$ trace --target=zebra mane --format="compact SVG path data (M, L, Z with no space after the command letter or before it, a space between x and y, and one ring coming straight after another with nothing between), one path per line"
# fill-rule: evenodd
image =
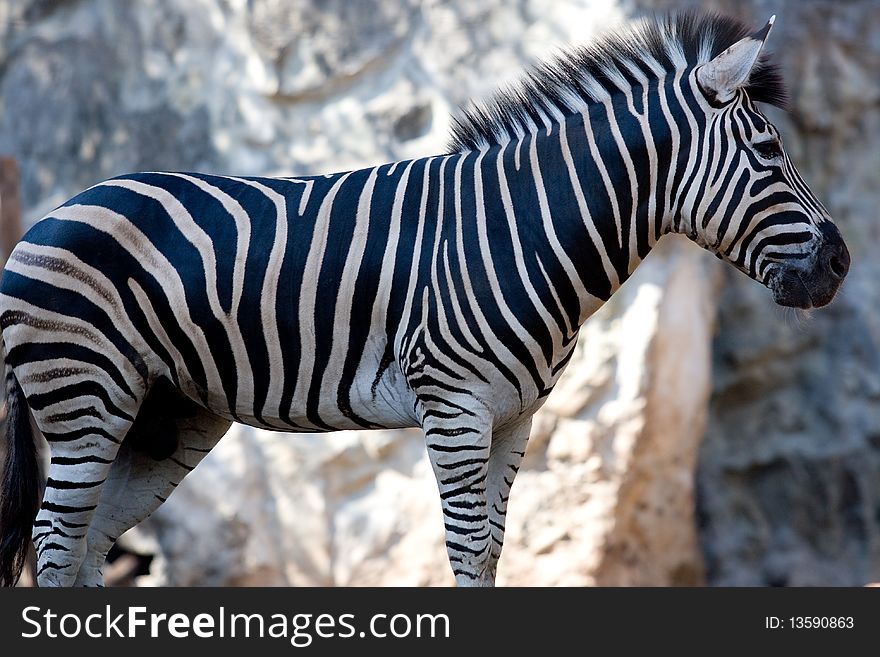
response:
M485 103L473 103L453 120L451 139L448 147L450 152L462 152L484 148L516 139L580 111L590 104L638 84L640 80L657 78L661 75L704 63L752 32L746 24L737 19L719 14L692 10L663 17L653 17L602 37L592 44L564 52L550 61L533 65L518 84L498 92ZM752 101L763 102L784 108L787 96L778 67L762 54L745 89Z

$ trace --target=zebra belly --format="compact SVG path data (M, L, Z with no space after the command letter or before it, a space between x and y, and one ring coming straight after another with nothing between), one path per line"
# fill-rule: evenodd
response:
M353 377L345 377L345 358L331 360L317 377L313 371L306 376L299 372L302 378L298 385L288 382L294 393L289 402L270 395L262 404L257 404L247 390L241 390L234 412L230 412L227 398L222 391L212 391L202 396L211 411L229 419L264 428L286 431L319 432L323 431L418 427L415 395L406 382L396 362L383 363L384 341L377 338L369 342L373 347L366 350ZM281 390L285 388L284 383L274 386L270 383L269 389Z

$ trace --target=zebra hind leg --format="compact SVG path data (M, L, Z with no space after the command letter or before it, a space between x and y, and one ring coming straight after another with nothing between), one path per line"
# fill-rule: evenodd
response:
M202 408L181 395L177 390L164 383L154 387L143 406L112 467L88 534L88 551L76 581L77 586L103 586L103 568L107 553L121 534L145 519L163 503L187 474L204 458L226 432L232 423Z
M32 395L28 400L37 426L49 442L51 458L43 500L34 523L32 535L37 556L37 582L40 587L72 586L87 552L86 536L101 498L104 485L123 439L132 423L135 408L119 408L105 398L103 404L98 400L104 393L98 392L96 397L79 397L74 411L58 410L70 406L73 400L56 399L56 393Z

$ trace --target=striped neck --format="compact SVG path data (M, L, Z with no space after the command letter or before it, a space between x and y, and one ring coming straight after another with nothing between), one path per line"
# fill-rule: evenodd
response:
M621 286L671 223L666 218L669 194L658 194L658 180L666 182L670 168L670 130L659 131L660 142L649 129L647 118L642 122L623 105L596 103L584 111L522 138L481 152L479 168L485 178L499 176L502 205L508 214L514 213L524 245L534 253L575 329Z

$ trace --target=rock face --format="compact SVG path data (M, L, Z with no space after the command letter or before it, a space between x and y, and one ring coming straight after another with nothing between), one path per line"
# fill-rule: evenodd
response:
M722 0L709 4L760 25L773 10L780 14L771 40L792 86L793 114L770 112L802 173L838 221L852 251L854 265L838 302L805 320L779 312L765 290L683 241L667 238L582 332L574 360L535 423L529 450L513 491L498 583L590 585L745 584L859 584L880 577L880 478L877 268L869 250L876 242L880 183L880 13L870 0L763 3ZM295 175L339 170L442 152L454 108L516 77L523 64L564 44L587 42L595 32L639 9L678 7L688 2L571 0L461 1L177 0L127 4L110 0L0 0L0 153L15 155L21 168L24 217L31 221L89 184L130 170L165 169L244 174ZM451 585L436 489L419 432L368 432L313 436L274 434L236 427L149 521L124 539L131 548L157 555L145 585Z

